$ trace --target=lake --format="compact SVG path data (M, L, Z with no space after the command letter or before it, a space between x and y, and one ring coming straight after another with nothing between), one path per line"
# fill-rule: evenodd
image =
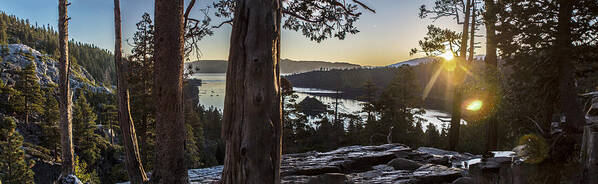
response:
M197 73L191 76L193 79L202 79L202 86L199 87L199 103L207 107L212 106L220 110L223 109L226 85L226 73ZM320 96L314 94L335 93L337 91L309 88L303 88L295 87L293 88L298 97L297 104L307 97L313 97L330 106L331 108L336 100L332 97ZM428 121L422 124L424 131L429 123L433 123L440 131L440 128L448 124L439 119L450 120L450 114L436 110L424 109L425 113L420 117ZM341 99L339 99L339 112L353 114L357 114L366 115L362 112L361 101L350 99L343 99L341 93ZM310 121L317 121L318 119L314 118L310 118Z

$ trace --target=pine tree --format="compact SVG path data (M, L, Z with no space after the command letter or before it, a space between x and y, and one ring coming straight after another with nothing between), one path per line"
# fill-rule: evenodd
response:
M363 97L361 97L361 100L365 102L361 103L363 111L367 113L367 121L371 121L376 119L375 117L377 112L376 107L376 97L377 99L376 94L378 90L375 84L370 80L364 84L363 89L365 93Z
M94 132L96 129L96 115L87 101L85 95L81 92L73 108L73 134L78 136L74 136L74 140L75 150L88 165L94 165L100 155L99 154L100 149L98 147L98 136Z
M99 178L96 171L92 171L86 162L79 159L80 158L76 155L75 154L74 161L74 166L75 164L74 170L74 174L79 178L82 183L100 183Z
M7 25L4 19L0 19L0 44L8 44L8 36L6 30L7 32Z
M151 18L148 13L144 13L141 20L136 25L138 30L134 33L133 40L133 47L131 51L129 66L129 86L131 98L131 106L136 107L131 109L131 113L132 117L135 121L135 126L139 143L139 148L141 159L144 169L149 170L153 168L155 145L155 117L155 108L152 95L154 62L153 58L154 52L154 26Z
M5 83L1 80L0 81L0 112L4 113L5 114L16 114L16 113L17 106L16 106L18 99L19 101L19 96L18 91L17 91L13 88Z
M409 143L409 134L408 134L418 120L415 115L423 113L423 112L413 110L421 106L421 100L419 87L415 82L415 76L412 68L405 66L400 68L395 77L389 85L383 92L379 100L381 111L380 127L376 127L375 130L380 131L384 131L384 134L388 129L392 129L392 141L394 142Z
M36 75L36 67L35 62L32 61L25 69L19 72L19 79L14 87L20 92L20 101L18 104L18 106L24 116L25 122L27 124L29 123L29 119L32 115L37 114L41 114L43 105L42 106L43 100L39 84L38 82L39 80Z
M118 124L118 110L116 106L111 104L101 104L100 108L102 109L100 113L100 117L98 119L99 121L103 126L108 127L109 131L110 131L109 140L111 144L115 144L114 139L114 137L117 133L120 128Z
M0 128L0 168L2 168L0 171L0 182L7 184L33 184L33 179L34 173L30 170L30 166L34 163L27 162L25 159L25 151L21 148L23 145L23 137L15 130L16 126L14 119L9 117L5 117Z
M44 95L45 100L43 106L43 122L42 127L43 135L43 140L42 145L47 148L54 151L54 157L58 159L58 153L60 149L60 141L59 118L60 120L59 114L59 110L58 103L56 98L57 94L57 87L43 87Z

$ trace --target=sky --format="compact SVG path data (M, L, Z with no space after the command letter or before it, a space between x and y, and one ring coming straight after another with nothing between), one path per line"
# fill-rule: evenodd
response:
M348 35L344 40L330 39L318 43L311 41L300 33L290 30L284 30L281 34L281 57L296 60L346 62L369 66L382 66L423 56L421 54L409 56L410 49L418 47L418 43L426 34L428 25L432 24L445 28L450 28L458 31L461 27L452 19L448 18L435 21L418 18L418 9L422 4L431 5L433 0L362 0L366 4L377 11L376 13L364 12L356 24L360 32L354 35ZM84 43L91 43L112 51L114 47L114 25L113 0L70 0L71 4L68 10L68 14L71 18L68 37ZM58 17L58 0L0 0L0 10L40 25L50 25L56 28ZM133 34L136 30L135 23L139 22L143 13L148 12L153 17L154 4L152 0L121 0L121 8L123 40L132 39ZM215 35L203 39L200 44L202 54L200 60L227 60L231 26L226 25L215 31ZM211 4L215 0L199 0L191 14L191 17L201 17L199 9ZM125 53L130 53L131 47L123 43ZM212 24L216 24L222 20L215 19ZM478 48L476 52L482 52Z

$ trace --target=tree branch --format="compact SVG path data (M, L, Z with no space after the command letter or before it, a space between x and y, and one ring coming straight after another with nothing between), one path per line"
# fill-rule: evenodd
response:
M232 26L233 19L229 19L231 20L224 21L220 23L220 24L216 26L212 26L212 28L219 28L225 24L231 24Z
M184 16L184 26L187 27L188 19L190 12L194 6L194 5L196 1L197 0L191 0L185 11Z

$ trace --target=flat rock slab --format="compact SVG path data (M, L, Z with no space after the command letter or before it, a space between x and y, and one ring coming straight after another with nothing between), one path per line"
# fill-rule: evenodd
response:
M375 146L354 146L344 147L328 152L311 152L282 155L281 170L282 183L288 184L331 183L373 183L428 183L432 184L437 183L450 183L461 177L466 170L457 168L451 168L437 163L441 163L445 164L449 157L460 157L459 160L469 157L469 155L446 151L434 148L424 148L420 150L414 150L402 144L386 144ZM215 167L189 170L190 183L206 184L217 183L221 176L222 166ZM389 165L392 160L397 158L404 163L408 163L409 167L404 169L400 167L394 167Z
M386 144L377 146L349 146L326 152L317 152L313 151L304 153L287 154L282 156L281 171L282 183L288 184L335 183L373 184L377 183L430 184L451 183L457 179L463 177L467 170L445 166L447 161L470 159L473 155L447 151L434 148L422 148L415 150L401 144ZM189 170L189 182L196 184L207 184L218 183L222 174L222 166ZM398 158L403 163L408 163L409 167L405 168L390 166L392 160Z

